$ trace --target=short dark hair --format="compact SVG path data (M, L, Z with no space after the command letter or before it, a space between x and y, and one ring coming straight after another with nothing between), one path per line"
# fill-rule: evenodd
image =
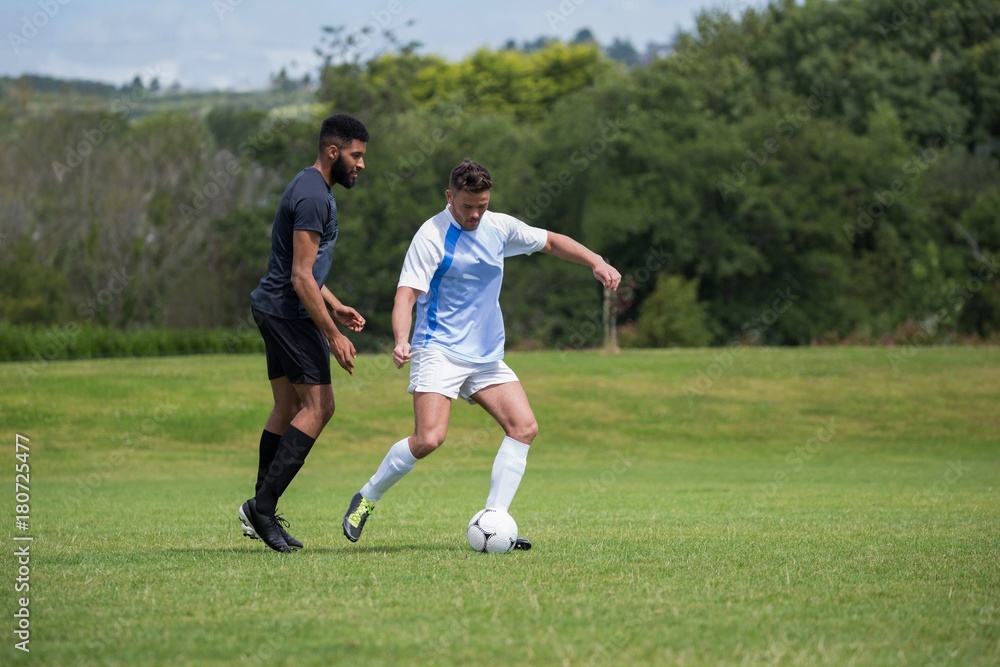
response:
M348 114L334 114L323 120L319 136L318 147L321 152L333 143L339 148L343 148L356 139L368 143L370 134L364 124L356 118Z
M488 169L473 160L466 158L452 169L449 181L449 189L455 192L464 191L475 194L490 190L492 186L492 178Z

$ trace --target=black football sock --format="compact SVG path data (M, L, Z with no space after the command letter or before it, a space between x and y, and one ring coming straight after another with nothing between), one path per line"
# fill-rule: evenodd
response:
M265 429L262 433L259 446L259 461L256 485L255 486L255 495L259 492L272 462L276 456L281 439L281 434L273 433Z
M289 426L281 437L278 449L260 489L256 495L256 510L262 514L269 515L274 513L278 500L302 466L315 440L294 426Z

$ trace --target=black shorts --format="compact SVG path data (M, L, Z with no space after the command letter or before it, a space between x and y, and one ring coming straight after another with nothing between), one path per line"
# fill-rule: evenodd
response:
M268 378L271 380L286 376L292 384L326 385L331 384L331 371L329 342L311 319L301 319L291 320L277 317L252 309L253 316L262 336L265 346Z

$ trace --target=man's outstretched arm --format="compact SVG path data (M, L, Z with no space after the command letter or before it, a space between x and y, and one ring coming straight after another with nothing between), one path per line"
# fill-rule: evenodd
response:
M600 256L588 249L584 245L565 235L548 231L546 246L540 250L556 257L592 268L594 277L605 287L616 291L621 279L620 273Z

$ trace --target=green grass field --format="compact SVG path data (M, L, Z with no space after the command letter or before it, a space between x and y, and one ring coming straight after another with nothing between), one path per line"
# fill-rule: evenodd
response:
M486 498L490 465L502 435L478 408L456 403L448 443L385 496L357 545L343 539L339 524L347 502L413 422L404 371L392 369L387 356L361 356L356 378L336 377L337 413L280 505L306 550L279 555L241 536L235 510L252 493L258 435L270 406L262 356L226 356L0 365L0 413L7 469L2 558L3 664L72 665L1000 665L1000 350L993 348L885 348L731 349L597 353L520 353L507 358L526 386L541 427L512 513L535 549L506 555L474 554L464 541L465 524ZM30 535L30 655L15 649L17 618L15 536ZM30 530L15 530L15 435L30 437Z

